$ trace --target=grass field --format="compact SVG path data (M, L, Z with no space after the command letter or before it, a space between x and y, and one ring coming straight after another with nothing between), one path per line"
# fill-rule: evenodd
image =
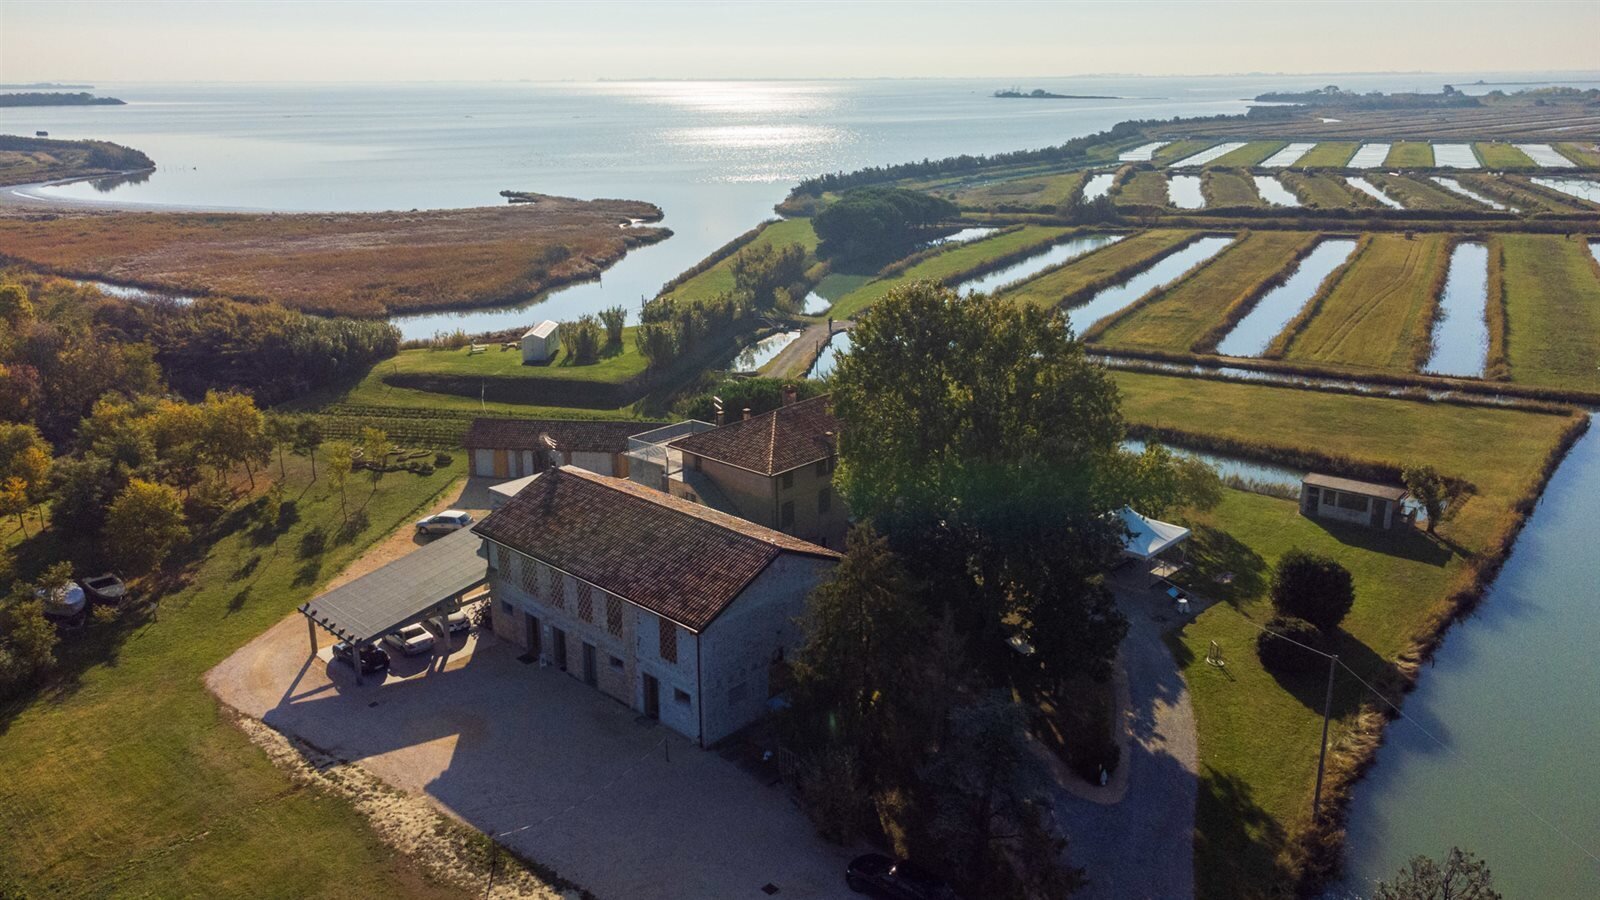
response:
M1553 192L1532 190L1527 183L1516 177L1481 174L1464 174L1454 176L1465 186L1474 191L1497 200L1523 212L1549 211L1562 213L1593 212L1593 208L1582 205L1581 201Z
M1289 170L1278 175L1281 182L1298 196L1305 205L1311 208L1326 209L1344 208L1354 206L1377 206L1377 201L1351 188L1338 176L1302 172Z
M1506 234L1501 237L1505 251L1504 292L1508 321L1507 345L1513 381L1559 388L1600 389L1600 279L1585 240L1551 235Z
M831 313L835 319L847 319L874 303L898 285L921 279L944 281L976 269L991 260L1032 247L1043 249L1068 230L1056 227L1027 226L1019 230L957 245L927 258L896 275L875 278L840 298L834 305Z
M1568 423L1565 417L1483 407L1470 407L1116 372L1128 420L1247 441L1261 441L1398 464L1420 459L1474 483L1479 491L1440 532L1448 542L1431 540L1415 530L1388 535L1303 518L1293 502L1230 491L1217 509L1193 519L1189 580L1201 593L1222 600L1172 636L1170 643L1188 681L1196 711L1202 767L1196 838L1197 897L1208 898L1284 896L1285 849L1294 835L1308 824L1316 768L1323 678L1277 678L1262 670L1253 651L1259 624L1271 616L1265 593L1272 564L1289 549L1300 547L1331 555L1353 572L1358 602L1344 623L1338 649L1343 660L1371 681L1430 621L1465 572L1463 552L1484 550L1509 518L1511 505L1537 477L1537 465ZM1336 686L1334 744L1348 730L1362 695L1347 677ZM1224 670L1203 663L1212 640L1221 646L1228 662ZM1214 579L1222 572L1234 573L1229 585Z
M688 300L711 299L719 294L734 291L732 264L735 254L724 259L670 291L667 295ZM795 218L774 222L763 229L760 234L746 246L750 248L765 246L781 247L798 244L810 255L815 253L818 241L809 218Z
M537 202L455 210L321 214L75 213L56 216L0 218L0 253L64 274L99 277L190 293L273 300L309 312L365 316L495 304L527 299L553 286L594 278L632 248L665 239L671 231L652 227L618 228L628 218L660 218L660 209L646 203L618 200L589 201L546 197Z
M64 642L62 684L20 708L7 708L0 734L0 805L7 809L6 840L0 843L0 867L35 896L171 896L350 897L354 872L362 896L452 897L460 894L428 881L412 863L383 844L347 801L293 781L231 725L200 679L205 671L287 614L376 540L407 519L464 472L464 459L425 477L392 473L364 505L367 524L347 540L329 540L322 555L302 560L296 548L313 528L337 533L341 522L338 497L326 477L308 487L304 462L295 460L287 486L295 517L283 533L263 538L244 526L222 536L196 564L188 587L162 599L159 620L81 631ZM350 489L351 506L360 506L370 490L359 482Z
M1249 174L1243 171L1208 168L1202 172L1202 190L1209 208L1224 207L1260 207L1264 205Z
M1139 171L1113 192L1113 199L1119 204L1135 204L1165 207L1170 206L1166 175L1156 171Z
M1286 145L1286 141L1251 141L1244 146L1225 154L1209 165L1220 167L1242 167L1246 168L1258 165Z
M1101 333L1096 342L1111 345L1162 349L1184 353L1223 318L1229 307L1244 295L1254 293L1260 284L1280 272L1314 236L1303 232L1253 231L1224 251L1198 272L1150 302L1134 309L1132 313Z
M951 197L961 206L985 209L1016 206L1035 207L1058 207L1078 193L1087 175L1081 172L1066 173L993 182L956 190Z
M1365 177L1409 210L1464 210L1483 211L1483 205L1454 193L1423 176L1392 175L1385 173L1369 173Z
M1392 144L1390 151L1383 163L1387 166L1420 168L1434 166L1434 154L1431 144L1424 142L1399 141Z
M1208 140L1186 139L1172 142L1154 153L1153 160L1156 164L1169 163L1185 158L1214 145L1215 141Z
M503 350L496 344L485 352L472 354L466 348L447 350L406 350L374 367L385 374L434 374L464 377L485 377L618 383L642 374L646 368L646 359L638 352L634 339L634 327L625 328L620 346L606 349L596 363L584 365L576 364L567 358L564 350L558 350L551 362L545 365L524 365L519 349Z
M1085 255L1060 268L1047 271L1000 294L1009 300L1053 307L1061 303L1063 299L1131 268L1135 271L1154 259L1193 239L1197 232L1178 230L1153 230L1139 233Z
M1528 156L1512 144L1497 142L1479 142L1474 145L1486 168L1532 168L1535 164Z
M1327 167L1338 168L1346 165L1359 146L1359 142L1320 142L1297 161L1296 168L1319 167Z
M1581 144L1569 142L1561 142L1553 145L1556 150L1582 166L1600 167L1600 148L1595 143Z
M1418 336L1426 338L1431 316L1448 262L1450 241L1447 235L1435 234L1408 238L1404 235L1382 234L1373 237L1371 245L1353 261L1350 268L1323 301L1319 310L1288 345L1287 358L1355 366L1412 370Z

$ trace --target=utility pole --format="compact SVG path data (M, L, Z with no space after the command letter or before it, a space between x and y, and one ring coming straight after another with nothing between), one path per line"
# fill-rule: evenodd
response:
M1335 673L1339 658L1336 654L1329 656L1329 670L1325 696L1324 717L1315 790L1313 804L1313 821L1320 821L1321 812L1320 797L1323 783L1333 688Z

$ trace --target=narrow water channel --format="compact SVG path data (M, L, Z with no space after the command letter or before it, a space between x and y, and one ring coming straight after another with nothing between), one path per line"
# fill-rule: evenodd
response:
M1391 197L1378 187L1363 177L1357 176L1347 176L1345 180L1349 185L1370 196L1392 209L1404 209L1403 204Z
M1206 236L1171 254L1120 284L1102 290L1085 303L1068 311L1073 328L1080 333L1098 320L1121 309L1150 291L1168 284L1197 264L1214 256L1233 241L1234 237L1220 236Z
M1349 239L1329 239L1321 242L1300 262L1294 272L1280 285L1270 290L1218 345L1218 352L1224 355L1240 357L1258 356L1309 300L1326 277L1347 260L1356 247L1356 241Z
M1091 176L1085 183L1082 189L1082 196L1084 201L1093 201L1108 194L1113 184L1114 178L1114 173L1099 173Z
M1557 178L1533 177L1533 182L1547 188L1575 197L1592 202L1600 203L1600 181L1577 178Z
M1259 194L1263 200L1272 205L1286 207L1298 207L1302 205L1297 196L1284 185L1278 178L1271 176L1255 175L1253 180Z
M774 358L786 347L801 336L802 330L792 330L770 335L744 348L729 364L729 368L738 372L752 372L759 369Z
M1432 180L1454 193L1485 205L1495 210L1502 211L1508 210L1507 206L1472 190L1468 188L1456 179L1442 176L1433 176ZM1510 209L1511 213L1519 210Z
M954 288L958 293L977 292L991 292L1005 285L1030 277L1047 268L1061 264L1079 256L1121 240L1124 235L1114 234L1084 234L1074 236L1028 258L959 284Z
M1595 713L1596 648L1600 646L1600 555L1593 550L1593 512L1600 507L1600 428L1592 428L1558 468L1502 571L1474 615L1453 628L1404 705L1404 718L1390 723L1375 766L1357 787L1348 825L1346 890L1368 891L1376 879L1390 876L1413 854L1441 857L1453 844L1473 851L1492 867L1496 888L1509 898L1600 897L1600 778L1595 777L1595 749L1600 746L1600 716Z
M963 243L983 238L993 234L1000 229L994 227L968 227L955 232L926 242L926 246L936 246L946 244Z
M114 284L96 280L75 280L76 284L94 288L107 295L122 299L143 302L157 300L167 300L182 304L190 304L197 298L187 295L157 291L125 285Z
M1486 320L1488 251L1484 244L1468 242L1459 244L1452 251L1447 278L1440 301L1441 312L1433 333L1433 352L1423 371L1448 376L1481 377L1490 345Z
M852 346L850 334L846 331L842 331L833 335L831 339L821 352L807 373L807 378L822 378L832 374L840 356L849 352Z
M1190 449L1166 443L1167 448L1177 455L1200 460L1217 472L1223 479L1235 478L1293 493L1297 497L1305 473L1282 466L1256 462L1237 457ZM1148 444L1144 440L1128 439L1123 441L1123 448L1135 453L1142 453Z
M1175 207L1185 209L1200 209L1206 206L1205 198L1202 190L1200 177L1193 175L1174 175L1168 178L1167 186L1169 201Z

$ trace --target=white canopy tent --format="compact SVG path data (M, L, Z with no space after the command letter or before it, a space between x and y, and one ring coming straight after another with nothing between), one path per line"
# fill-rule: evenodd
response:
M1117 514L1129 535L1124 540L1123 555L1128 558L1149 562L1156 560L1164 553L1183 544L1191 535L1190 529L1144 516L1126 505ZM1160 564L1150 569L1152 577L1159 578L1168 574Z

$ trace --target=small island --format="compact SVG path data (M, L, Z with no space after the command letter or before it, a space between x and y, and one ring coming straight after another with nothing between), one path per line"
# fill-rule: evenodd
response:
M10 83L0 84L0 90L15 91L64 90L85 90L92 89L95 85L87 84L78 84L47 82L35 82L31 83Z
M1014 99L1075 99L1102 100L1119 99L1111 96L1062 94L1050 92L1040 89L1025 92L1019 88L1008 88L994 91L993 96L997 98Z
M125 101L116 98L95 96L87 92L68 93L54 92L24 92L22 93L0 93L0 107L38 107L61 106L112 105L126 105Z

